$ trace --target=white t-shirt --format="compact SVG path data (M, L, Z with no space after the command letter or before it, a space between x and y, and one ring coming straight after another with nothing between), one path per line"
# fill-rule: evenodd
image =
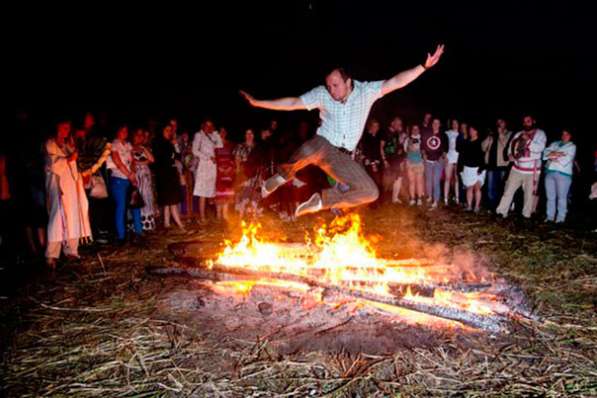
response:
M353 90L344 103L334 100L324 86L318 86L300 97L307 110L318 108L320 112L321 124L316 133L327 139L332 145L354 151L362 135L371 107L376 100L382 97L382 87L383 81L363 82L353 80Z
M123 142L117 139L112 142L112 152L117 152L122 162L129 171L133 160L132 151L132 145L128 142ZM128 179L128 176L124 175L120 169L116 165L111 154L107 161L107 168L112 171L112 176L123 179Z
M449 130L445 132L445 133L448 138L448 150L447 155L448 163L453 164L458 162L458 153L456 149L456 145L458 136L459 136L459 132L454 130Z

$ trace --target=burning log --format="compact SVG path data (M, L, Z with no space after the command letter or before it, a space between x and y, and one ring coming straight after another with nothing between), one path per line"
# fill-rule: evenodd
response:
M416 294L428 297L432 297L436 289L466 293L483 291L492 287L492 283L464 283L460 282L448 283L433 283L429 282L415 283L398 283L390 282L389 285L391 293L400 296L405 295L409 289L412 294ZM193 268L200 269L206 268L206 259L187 256L175 256L175 260L188 266ZM405 264L411 264L415 261L415 264L420 264L418 260L400 260L387 263L397 266L402 266ZM221 267L229 273L240 273L245 272L250 270L242 268ZM323 276L326 270L314 268L310 272L312 273L311 277L316 278ZM371 281L365 280L350 280L350 286L357 286L360 284L366 285L371 283ZM361 271L366 270L377 270L373 267L361 268ZM263 265L263 268L276 269L273 266L269 267ZM274 278L271 273L268 273L268 277ZM290 274L293 279L297 275ZM292 280L284 277L280 279ZM317 275L319 271L322 275Z
M379 303L386 304L443 318L460 322L469 326L494 332L501 332L505 330L505 318L495 315L479 314L456 308L418 302L411 299L399 296L387 296L356 289L347 286L335 285L313 278L286 273L272 272L265 272L244 268L223 266L215 264L211 268L199 267L188 268L166 267L147 268L148 274L163 275L178 275L214 281L237 280L241 277L254 279L265 278L302 283L314 288L321 288L325 291ZM422 286L421 290L426 289Z

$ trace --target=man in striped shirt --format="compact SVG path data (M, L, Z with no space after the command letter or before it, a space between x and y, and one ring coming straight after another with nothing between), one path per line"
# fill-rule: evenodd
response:
M507 217L514 195L519 188L522 187L524 195L523 217L530 218L536 207L538 200L538 187L542 164L542 154L546 144L546 136L543 130L536 128L535 123L535 119L528 115L523 118L523 130L514 135L507 149L509 157L514 160L509 176L507 180L503 195L495 212L505 218Z
M354 80L341 68L333 69L325 78L325 86L319 86L299 97L288 97L271 100L258 100L242 90L241 95L254 107L286 111L319 109L321 122L315 137L305 142L291 157L288 163L280 166L278 173L265 181L262 187L262 195L265 197L293 178L297 171L314 163L338 182L336 186L312 195L310 199L298 206L295 213L298 216L330 208L343 209L369 203L377 199L379 192L377 186L361 165L353 160L351 154L355 149L360 139L371 108L375 101L388 93L406 86L438 62L444 50L444 45L439 45L433 55L428 53L425 63L399 73L390 79L382 81L364 82Z

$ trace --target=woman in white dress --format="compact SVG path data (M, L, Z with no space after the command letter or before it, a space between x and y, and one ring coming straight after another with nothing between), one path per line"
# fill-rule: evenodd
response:
M68 257L78 258L78 244L80 239L91 239L91 232L88 214L88 203L83 184L83 179L77 168L77 154L75 145L71 135L72 127L70 121L62 121L57 124L56 135L45 142L45 164L47 204L49 213L49 219L47 233L46 262L53 269L60 255L62 246L64 246L64 254Z
M459 154L456 148L460 133L459 132L459 123L455 118L451 122L451 129L445 132L448 139L449 148L447 154L447 158L445 171L444 190L444 202L447 207L448 204L451 185L454 185L454 190L455 200L458 205L459 201L459 180L457 174L457 167Z
M206 198L215 198L217 169L215 159L215 148L222 148L222 141L211 120L206 120L202 125L201 130L195 134L192 145L192 152L198 159L198 163L197 170L195 174L195 182L193 195L200 197L200 218L201 222L206 222L205 210Z

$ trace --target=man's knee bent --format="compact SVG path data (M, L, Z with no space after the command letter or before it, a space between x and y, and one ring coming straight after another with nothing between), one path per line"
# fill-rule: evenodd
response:
M363 203L368 203L376 201L379 197L380 193L378 187L372 180L371 183L365 184L360 191L361 194L363 199Z

